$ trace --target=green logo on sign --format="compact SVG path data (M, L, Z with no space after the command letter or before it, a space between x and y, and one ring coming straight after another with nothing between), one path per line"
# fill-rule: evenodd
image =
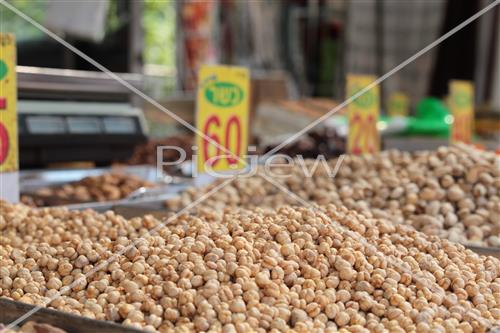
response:
M232 83L226 82L214 82L206 86L205 91L205 96L208 101L212 104L219 107L232 107L237 105L243 100L244 94L242 89L236 85Z
M1 60L0 61L0 80L2 80L7 74L8 68L5 62Z
M459 91L455 94L454 99L455 105L458 107L465 107L469 105L470 105L471 101L470 95L465 92L461 91Z
M375 102L375 95L372 90L369 90L357 97L353 102L356 105L361 108L368 108L372 106ZM351 95L355 95L360 92L363 88L358 86L354 86L353 89L353 94Z
M394 109L401 110L405 108L405 103L403 101L399 100L392 100L390 103L390 107Z

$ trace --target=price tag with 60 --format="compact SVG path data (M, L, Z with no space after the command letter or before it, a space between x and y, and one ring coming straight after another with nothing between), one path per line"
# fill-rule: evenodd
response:
M372 154L378 152L380 148L380 143L379 134L377 129L377 125L379 114L379 87L375 86L364 93L352 101L348 106L348 124L349 128L347 144L347 149L349 153L356 154ZM371 76L359 75L348 75L347 80L347 92L348 98L356 94L373 82L375 78Z
M249 72L246 68L223 66L203 66L199 72L199 84L197 96L197 110L196 119L197 129L218 145L197 134L198 155L197 160L197 172L202 173L211 170L216 171L235 170L243 168L245 164L243 158L247 153L248 143L249 89L250 83Z

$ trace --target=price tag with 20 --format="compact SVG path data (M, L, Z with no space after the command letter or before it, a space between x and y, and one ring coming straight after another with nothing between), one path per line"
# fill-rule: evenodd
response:
M364 93L352 101L348 106L348 123L349 129L348 133L347 148L348 152L354 154L372 154L380 151L380 143L379 134L377 128L377 124L379 116L379 107L380 103L379 92L379 87L375 86ZM348 98L354 95L372 83L376 79L372 76L364 75L354 75L350 74L347 78L347 94Z

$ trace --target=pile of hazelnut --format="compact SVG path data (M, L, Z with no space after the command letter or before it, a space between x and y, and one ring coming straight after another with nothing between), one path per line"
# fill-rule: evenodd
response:
M273 208L286 204L303 205L303 200L321 205L330 204L346 207L369 216L389 220L399 224L410 224L420 231L464 244L494 247L500 247L500 158L493 152L481 151L471 146L461 145L442 147L434 151L423 151L412 153L394 150L385 151L378 154L361 156L345 155L336 175L332 176L339 159L328 160L328 167L314 159L305 161L305 167L313 176L306 176L303 165L267 167L260 166L255 177L238 177L228 185L219 189L197 207L208 207L220 209L224 207ZM227 179L223 179L203 189L193 188L166 202L168 208L178 210L199 198ZM271 178L302 199L300 200L284 192L279 188L267 181L264 177Z
M38 207L90 202L98 202L119 200L125 198L138 189L142 187L154 187L153 183L143 180L135 175L125 174L117 172L111 172L100 175L86 177L79 181L55 187L47 187L41 188L34 192L34 195L24 194L21 197L21 201L26 205Z
M458 244L419 232L410 226L395 223L383 218L373 218L331 205L314 208L283 207L277 210L206 210L196 215L172 216L165 225L149 216L128 221L113 213L99 214L92 211L72 212L62 208L31 209L21 205L12 205L2 202L0 209L0 295L13 300L46 306L95 319L114 321L151 331L168 332L260 332L293 330L297 332L431 332L486 332L500 324L500 261L492 257L480 256Z

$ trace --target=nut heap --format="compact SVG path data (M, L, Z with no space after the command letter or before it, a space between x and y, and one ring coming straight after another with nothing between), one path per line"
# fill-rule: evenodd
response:
M15 248L22 249L29 244L45 243L51 246L59 246L71 240L81 240L98 241L103 236L115 239L122 236L133 239L145 234L156 226L161 222L149 216L127 220L109 210L104 214L98 214L92 210L81 211L68 209L64 207L50 207L35 209L30 208L24 205L13 205L0 201L0 246L10 245Z
M306 133L294 142L278 150L276 153L283 154L294 157L295 156L300 155L306 158L313 158L319 155L323 155L326 158L331 158L336 157L345 152L345 138L340 137L336 129L329 127L325 127ZM266 153L277 147L277 144L270 144L261 149L261 153Z
M331 177L320 162L314 170L314 160L306 160L306 168L311 172L315 170L311 177L305 177L302 166L273 167L273 174L291 175L284 178L268 175L305 200L324 205L330 203L348 208L372 217L388 219L397 223L408 223L424 233L466 244L500 247L500 159L493 153L480 151L465 144L451 147L442 147L434 151L423 151L412 154L405 152L391 150L368 156L346 156L335 177ZM278 207L285 204L297 204L298 202L275 186L258 175L267 174L263 166L258 170L257 177L236 179L231 184L220 189L202 204L203 206L221 208L225 206L250 208L259 207ZM170 200L166 203L168 208L177 209L186 205L214 187L218 183L203 189L191 189L181 194L179 198ZM334 169L338 159L328 161L330 171Z
M406 225L394 225L387 220L372 218L331 205L317 209L283 207L276 211L211 211L196 216L184 215L173 220L152 236L147 236L145 230L156 225L152 218L136 218L127 229L119 229L124 220L110 213L103 215L92 212L73 213L62 209L42 209L36 212L20 205L1 204L0 232L9 231L0 240L0 296L24 302L41 305L59 292L64 295L51 302L50 307L96 319L112 321L160 332L180 331L245 332L285 331L289 329L299 332L378 332L389 331L484 332L500 324L500 261L492 257L479 256L461 245L423 234ZM146 236L127 251L123 250L139 235ZM73 234L78 236L69 239L66 229L68 222ZM104 268L89 276L84 276L100 265ZM9 241L13 236L24 241Z
M56 187L45 187L36 191L34 197L27 194L22 195L22 202L30 206L46 206L68 204L74 203L111 201L125 198L134 191L142 187L153 187L154 184L143 180L136 176L114 172L94 176L85 177L80 181Z

